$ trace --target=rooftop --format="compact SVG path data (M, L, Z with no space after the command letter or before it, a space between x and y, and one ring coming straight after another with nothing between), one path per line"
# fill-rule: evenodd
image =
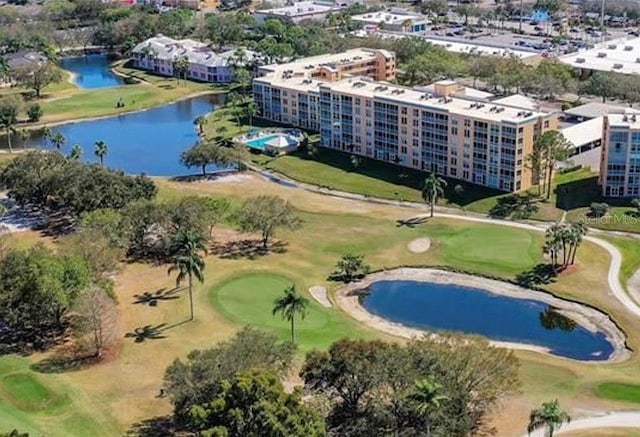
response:
M292 76L305 77L310 76L311 72L322 66L334 68L338 65L347 65L353 63L359 63L367 59L375 60L376 53L383 53L386 57L391 58L395 57L392 53L385 50L377 50L362 48L358 48L335 54L328 54L304 58L284 64L273 64L260 67L261 72Z
M499 122L503 121L517 123L534 119L549 114L540 112L530 111L490 102L478 102L473 100L456 97L439 97L414 88L404 87L383 82L377 82L364 78L351 78L340 81L320 84L321 88L338 92L383 100L387 100L447 112L475 118L480 118Z
M566 139L571 143L573 147L579 147L601 139L602 137L603 117L596 117L583 122L572 125L561 130L561 132Z
M619 38L621 39L612 40L596 45L593 49L583 50L564 56L560 57L560 61L564 63L575 67L593 70L604 71L610 71L629 74L640 74L640 38Z
M309 1L296 2L292 5L269 9L256 10L255 13L259 14L268 15L291 17L327 13L333 11L340 11L344 9L344 7L335 5L331 2Z
M522 108L530 110L538 110L538 105L536 101L528 97L518 94L513 95L493 100L493 104L500 104Z
M45 62L47 59L42 53L38 52L25 50L22 50L15 53L12 53L5 55L8 65L9 69L19 69L25 67L32 66L33 64L37 64L41 62Z
M384 23L400 25L404 23L407 20L426 21L427 17L413 12L398 8L392 8L387 10L351 16L352 21L357 22L378 23Z
M640 128L640 113L627 113L623 114L611 114L607 117L609 125L613 127L621 127L632 128L636 129Z
M162 35L158 35L139 44L133 49L133 53L144 53L148 51L153 51L156 58L166 60L172 60L180 56L186 56L190 63L212 67L229 65L231 59L237 56L238 50L232 50L220 53L216 53L206 44L190 39L177 40ZM243 62L249 62L258 55L256 52L243 49L238 49L243 52Z
M577 117L588 118L594 118L603 116L608 114L623 113L630 109L623 106L597 102L591 102L564 111L566 114Z

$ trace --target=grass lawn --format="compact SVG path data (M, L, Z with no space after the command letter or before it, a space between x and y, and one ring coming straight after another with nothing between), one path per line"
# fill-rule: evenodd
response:
M282 339L290 336L290 323L279 315L273 316L270 310L273 306L274 300L282 294L283 290L296 282L286 277L264 273L249 273L229 280L211 290L211 299L215 307L228 318L239 324L247 324L265 330L277 333ZM372 338L373 334L358 327L353 323L345 319L333 310L322 307L314 300L310 298L307 316L302 320L296 318L296 339L300 343L302 352L315 348L327 348L333 339L339 338L348 332L355 337Z
M617 383L604 383L597 386L596 390L596 394L601 397L614 400L636 403L640 403L640 385Z
M34 103L39 103L44 111L44 115L38 124L53 123L79 119L110 115L150 108L198 94L207 93L225 92L227 87L182 80L178 83L177 79L153 75L127 67L125 61L118 61L113 64L113 69L132 83L115 87L87 90L80 89L69 81L69 74L65 72L65 78L62 82L48 86L43 91L42 98L38 100L31 99L26 102L27 106ZM23 93L28 90L17 88L12 88L1 92L8 93ZM121 98L125 106L117 109L116 104Z
M175 276L168 277L166 265L128 264L116 279L116 291L122 314L122 333L116 357L84 370L59 374L37 374L28 366L41 358L0 357L0 384L9 374L28 375L9 378L10 389L0 386L0 429L17 427L36 435L44 433L54 436L121 435L133 422L170 412L167 398L159 398L158 394L165 368L176 358L185 356L190 350L207 348L231 335L244 325L249 324L275 332L284 340L289 338L289 323L271 313L274 299L291 283L311 301L308 317L298 322L300 354L345 336L372 338L382 336L365 328L335 308L326 309L315 302L306 290L313 285L325 285L332 294L337 285L326 280L338 258L346 252L363 253L374 270L401 265L444 265L509 279L541 262L541 233L437 217L413 228L396 225L396 220L416 213L402 208L336 199L267 182L260 177L248 175L244 178L219 182L201 181L186 183L157 179L161 198L166 199L187 195L209 195L230 197L236 204L257 193L278 195L293 202L304 222L302 230L277 232L276 239L282 242L282 250L253 258L242 256L223 256L213 250L206 258L205 283L196 285L194 292L196 321L182 324L188 313L188 301L184 288L154 305L141 304L136 296L144 292L163 293L175 287ZM579 407L583 401L596 408L606 408L620 403L595 396L593 387L606 382L631 380L638 377L638 358L615 365L587 365L529 352L517 352L522 364L523 393L509 399L496 422L503 436L511 436L514 429L523 429L527 411L551 397L558 397L567 408ZM608 293L606 281L606 252L586 242L579 253L577 267L548 286L552 291L605 308L627 330L631 347L640 345L640 320L626 315ZM411 240L426 236L432 239L432 249L422 254L412 254L406 247ZM156 327L159 337L137 340L125 335L145 326ZM230 229L218 229L218 240L223 246L232 234L242 239L255 236L234 234ZM32 236L24 235L27 244L32 244Z
M28 432L32 435L46 435L63 437L69 435L100 436L117 435L118 429L114 427L107 414L94 402L76 394L76 390L55 376L38 374L29 369L30 360L14 356L5 356L0 361L0 430L10 430L16 428L23 432Z

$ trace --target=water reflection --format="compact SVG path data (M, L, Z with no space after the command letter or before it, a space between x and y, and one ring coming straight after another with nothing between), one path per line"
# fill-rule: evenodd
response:
M540 324L546 329L551 330L558 329L565 332L571 332L576 328L577 324L575 321L563 315L551 306L544 310L546 311L540 312L539 316Z

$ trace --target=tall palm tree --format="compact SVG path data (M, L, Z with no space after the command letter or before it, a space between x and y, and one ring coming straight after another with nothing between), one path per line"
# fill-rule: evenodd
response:
M80 160L83 151L81 145L77 144L75 144L72 148L68 158L71 160Z
M28 140L31 136L31 131L27 129L22 129L17 132L20 140L24 149L26 149Z
M540 408L531 411L529 424L527 428L529 434L537 429L544 428L545 437L553 437L555 431L561 427L565 423L569 423L571 419L567 412L561 409L559 402L557 399L549 402L544 402Z
M47 144L48 140L50 140L53 134L53 132L51 128L45 125L41 129L41 133L43 141L44 146L48 145Z
M545 239L544 252L550 255L551 261L551 265L555 273L558 263L558 256L563 247L562 235L561 228L562 228L560 224L554 224L548 228L545 232Z
M0 55L0 82L5 82L6 80L7 82L10 77L10 67L7 58L4 56Z
M274 302L272 313L274 315L281 313L283 317L291 323L291 339L292 343L295 343L295 318L298 314L303 321L307 313L307 308L309 301L305 298L297 293L294 285L292 285L285 289L283 295L277 298Z
M95 142L94 147L94 153L99 159L101 165L104 165L104 157L107 155L108 151L108 147L107 145L104 141L100 140Z
M206 117L204 116L199 116L193 120L195 121L193 122L196 127L198 131L198 135L202 137L204 130L204 126L206 125L207 121Z
M583 238L588 232L588 227L582 223L578 222L574 222L569 225L570 232L572 245L571 244L570 264L574 264L577 250L581 243Z
M447 185L447 182L443 179L439 177L433 171L425 180L424 186L422 192L422 196L425 202L428 202L430 205L430 217L434 217L434 206L437 201L438 197L444 196L444 189Z
M184 229L178 231L174 237L172 244L172 252L175 254L173 264L168 271L168 275L177 270L176 286L179 286L186 277L188 280L190 307L190 321L194 321L193 290L193 276L202 283L204 280L204 274L205 262L199 252L206 250L204 238L200 233L189 229Z
M416 382L414 391L408 395L409 399L416 403L416 412L425 418L427 425L427 437L431 436L431 419L429 416L440 408L440 403L448 398L447 396L439 394L441 385L430 379L423 379Z
M66 142L66 139L62 133L58 131L57 131L52 134L50 139L55 148L59 151L61 150L62 146L64 146Z

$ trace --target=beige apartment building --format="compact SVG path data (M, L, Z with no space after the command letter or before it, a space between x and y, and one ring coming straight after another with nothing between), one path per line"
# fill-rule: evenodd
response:
M429 172L434 171L438 174L509 192L525 190L535 182L525 164L525 157L531 152L534 140L544 131L557 128L557 115L462 96L461 87L453 81L441 81L428 90L398 86L385 81L395 79L395 60L391 52L360 49L336 55L304 59L291 64L263 67L262 76L254 80L253 89L260 116L270 120L321 132L321 146Z

